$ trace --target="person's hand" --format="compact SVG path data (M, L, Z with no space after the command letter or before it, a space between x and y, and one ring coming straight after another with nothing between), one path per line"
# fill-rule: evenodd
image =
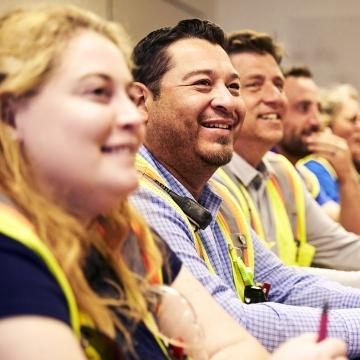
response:
M270 356L269 360L344 360L348 359L346 355L346 346L344 342L338 339L328 338L320 342L317 342L317 334L305 334L286 342Z
M352 159L352 154L350 149L346 141L342 138L333 134L329 128L326 128L323 132L317 133L308 138L308 149L313 153L328 160L334 168L337 174L339 182L341 182L346 179L350 176L354 175L355 170Z
M353 161L360 161L360 131L354 131L350 137L347 140L349 146L352 154Z
M162 285L149 288L149 296L153 295L157 298L155 316L160 332L159 336L165 336L164 340L178 348L183 348L184 353L195 359L204 360L208 358L204 346L204 333L202 327L198 322L196 314L190 302L174 288L167 286Z

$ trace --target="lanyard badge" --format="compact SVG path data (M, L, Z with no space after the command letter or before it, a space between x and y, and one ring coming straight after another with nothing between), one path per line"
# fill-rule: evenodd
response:
M270 289L270 283L257 283L254 285L249 285L245 286L244 293L244 302L247 304L251 304L264 302L268 301L268 296Z
M245 286L244 291L244 303L249 304L264 302L268 301L268 296L270 289L270 283L253 283L253 276L246 265L247 259L247 245L245 236L239 233L231 234L232 241L235 246L230 247L230 254L232 257L236 256L236 262L237 266L239 270ZM236 255L231 250L235 249L237 253Z

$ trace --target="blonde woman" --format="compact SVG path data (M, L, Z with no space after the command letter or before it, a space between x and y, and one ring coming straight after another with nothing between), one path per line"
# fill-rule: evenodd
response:
M91 13L69 6L10 11L0 17L0 255L0 357L4 359L78 359L91 358L114 359L148 359L179 358L183 356L178 345L188 345L187 352L199 359L264 359L270 357L263 347L224 312L164 245L157 244L151 232L127 203L126 197L138 184L133 158L143 137L143 120L131 101L132 83L126 59L126 39L118 26L100 19ZM306 336L295 340L273 355L273 359L285 360L292 349L307 348L298 359L344 359L345 345L340 341L326 340L317 345L314 336ZM162 293L163 303L156 303L158 284L169 284L173 290ZM168 337L180 339L172 349L163 340L157 325Z
M357 90L351 84L341 84L324 90L322 104L324 112L326 115L327 124L332 130L334 134L346 140L351 151L353 162L359 172L360 165L360 114L359 95Z
M354 87L348 84L343 84L323 89L321 93L321 104L323 115L323 125L327 126L324 131L313 136L313 140L309 145L314 154L299 161L316 176L320 189L327 201L322 205L325 211L334 219L339 222L349 231L360 233L358 217L360 196L359 179L358 173L360 166L360 130L359 113L360 109L358 92Z

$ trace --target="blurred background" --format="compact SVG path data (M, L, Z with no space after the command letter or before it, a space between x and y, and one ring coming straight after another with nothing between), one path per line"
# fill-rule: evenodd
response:
M181 19L198 17L216 22L227 31L246 28L267 32L275 37L284 45L286 53L283 65L308 64L311 68L319 85L325 86L340 82L347 82L353 84L360 91L360 0L304 0L300 1L278 0L267 1L263 0L124 0L49 0L45 1L25 0L0 0L0 10L4 10L14 6L32 3L73 3L92 10L109 19L121 22L129 33L134 44L152 30L164 26L172 26Z

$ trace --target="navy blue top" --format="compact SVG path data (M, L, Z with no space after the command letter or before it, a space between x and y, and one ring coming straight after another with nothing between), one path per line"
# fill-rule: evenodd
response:
M23 315L34 315L45 316L57 319L64 322L70 326L69 314L65 297L62 292L61 288L40 257L19 242L0 233L0 318ZM133 343L136 352L140 359L165 359L164 355L154 339L142 322L133 328ZM169 267L171 274L170 276L167 268L164 272L164 284L171 284L178 274L181 268L182 264L178 257L166 246L164 249L166 255L169 259ZM128 353L125 359L134 359L133 355Z
M29 249L20 243L0 233L0 318L19 315L34 315L47 316L58 319L70 325L69 316L66 299L60 287L41 258Z

